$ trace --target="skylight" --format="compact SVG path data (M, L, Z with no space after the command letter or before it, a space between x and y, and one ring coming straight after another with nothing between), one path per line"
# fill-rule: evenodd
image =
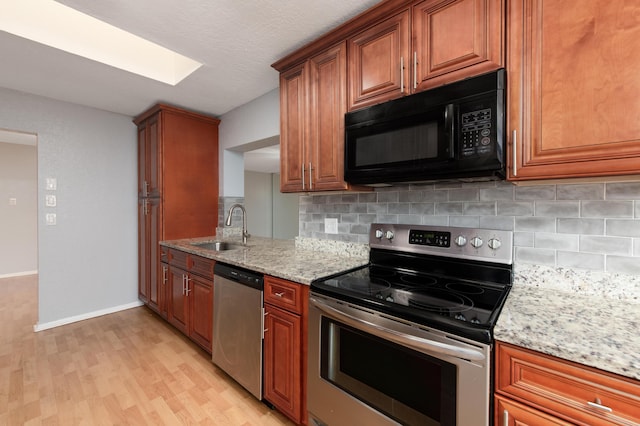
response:
M175 85L199 68L202 64L184 56L52 0L3 0L2 11L0 15L0 30L77 55L171 85Z

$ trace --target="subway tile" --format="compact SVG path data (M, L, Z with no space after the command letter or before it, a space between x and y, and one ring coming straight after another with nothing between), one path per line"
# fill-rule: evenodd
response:
M366 213L367 211L367 204L365 203L352 203L354 204L349 204L349 212L352 213Z
M437 202L439 201L444 202L448 201L448 191L444 190L425 190L423 193L423 199L419 201L428 202Z
M636 219L640 219L640 200L637 200L634 202L635 206L635 212L634 216Z
M579 240L577 235L558 234L554 233L536 232L534 238L534 247L538 248L571 251L579 251Z
M326 196L327 200L327 203L332 204L342 203L342 199L343 195L341 194L332 194Z
M397 223L408 224L413 224L418 225L422 223L422 217L419 215L403 214L399 214L397 219Z
M434 189L438 190L442 190L457 189L463 188L464 184L461 182L436 182L434 185Z
M557 232L564 234L574 234L597 235L604 235L605 227L605 219L592 219L570 218L558 218L557 223Z
M376 222L377 216L376 214L370 214L366 213L368 214L359 214L358 217L358 222L364 224L370 224Z
M534 203L530 201L497 201L497 214L507 216L533 216L534 210Z
M377 192L373 192L369 193L359 193L358 196L358 201L361 203L375 203L377 200Z
M546 232L556 232L556 222L555 218L535 217L515 217L515 230L518 231Z
M487 216L496 214L496 202L469 202L464 204L463 209L464 215L482 215Z
M556 196L556 185L541 185L539 186L517 186L515 189L515 200L555 200Z
M409 214L410 212L411 205L408 203L389 203L388 205L387 212L391 214Z
M493 188L480 189L479 196L480 201L514 200L515 191L514 186L501 186Z
M459 202L451 203L435 203L435 215L461 215L463 212L463 203Z
M473 189L463 188L461 189L455 189L449 190L449 201L479 201L479 189Z
M425 197L424 192L422 191L401 191L403 192L399 192L398 202L420 202L424 201Z
M606 220L606 235L614 236L627 237L640 237L640 220L607 219Z
M523 247L515 247L515 261L520 262L555 267L555 255L556 251L548 249L542 249Z
M557 267L586 269L600 271L604 270L605 266L605 255L601 254L584 253L559 251L557 253Z
M341 214L341 218L340 219L343 223L356 224L358 221L358 215L354 213L344 213L346 214Z
M410 214L427 215L433 215L435 212L435 204L433 203L411 203L410 206Z
M431 216L422 216L422 224L424 225L435 226L448 226L449 224L449 216L440 216L432 215L434 216L429 215Z
M580 237L580 252L596 253L620 255L628 255L632 254L632 239L628 238L599 236L588 236L584 235Z
M465 227L480 228L480 222L479 217L475 216L450 216L449 221L450 226L461 227Z
M607 200L640 200L640 182L618 182L616 183L606 183L606 189L605 196Z
M387 209L388 205L386 204L380 204L368 203L367 206L367 213L378 214L382 214L387 213Z
M399 192L397 191L385 191L381 192L378 192L378 203L384 203L382 202L393 203L397 203L399 200Z
M633 240L633 255L636 256L640 256L640 238Z
M398 219L398 215L388 214L378 214L376 217L376 222L381 223L391 223L395 224L400 223Z
M480 216L480 228L493 229L512 231L514 228L514 217L498 216Z
M358 194L353 194L349 193L351 194L342 194L341 201L343 203L351 204L352 203L357 203L358 201Z
M580 206L579 201L535 201L535 216L552 217L580 217Z
M328 200L328 196L324 195L314 195L312 198L312 204L327 204Z
M613 218L626 217L630 218L633 217L634 211L633 201L581 201L581 217L590 217Z
M513 237L514 247L534 247L534 239L535 233L531 232L514 232Z
M353 234L364 234L368 235L369 231L370 225L360 224L351 224L350 226L350 230L349 232Z
M570 184L566 185L557 185L556 196L557 200L604 200L605 184Z
M348 204L334 204L332 210L333 211L339 213L349 213L350 211L350 205Z
M636 275L640 274L640 262L637 257L617 256L606 256L606 271L612 273L620 273L627 274Z

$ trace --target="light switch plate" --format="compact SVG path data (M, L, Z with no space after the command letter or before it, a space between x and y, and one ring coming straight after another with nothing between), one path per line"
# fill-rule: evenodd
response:
M9 206L16 206L17 204L17 198L12 197L10 198L9 199Z
M325 218L325 233L332 234L337 234L338 232L338 219L336 218Z

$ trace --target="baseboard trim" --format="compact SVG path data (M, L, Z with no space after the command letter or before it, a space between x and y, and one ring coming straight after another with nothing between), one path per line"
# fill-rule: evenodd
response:
M117 306L87 313L80 315L65 318L58 320L45 323L34 324L34 332L37 332L73 323L109 314L121 311L138 307L144 305L140 300L132 303Z
M0 275L0 279L4 278L8 278L24 276L33 275L37 275L39 271L35 270L33 271L27 271L19 272L8 274L4 274Z

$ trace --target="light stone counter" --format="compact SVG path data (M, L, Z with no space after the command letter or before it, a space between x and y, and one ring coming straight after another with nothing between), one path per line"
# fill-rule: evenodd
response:
M246 247L218 252L195 247L192 243L211 241L225 241L240 242L237 238L223 238L206 237L159 242L164 246L177 249L225 263L304 284L309 284L314 280L332 275L364 265L368 263L368 245L354 244L336 241L307 239L299 237L295 240L284 240L255 237L250 237Z
M495 339L527 348L636 379L640 379L640 318L639 277L619 276L590 276L565 270L560 272L546 268L531 266L516 269L513 286L494 330Z

